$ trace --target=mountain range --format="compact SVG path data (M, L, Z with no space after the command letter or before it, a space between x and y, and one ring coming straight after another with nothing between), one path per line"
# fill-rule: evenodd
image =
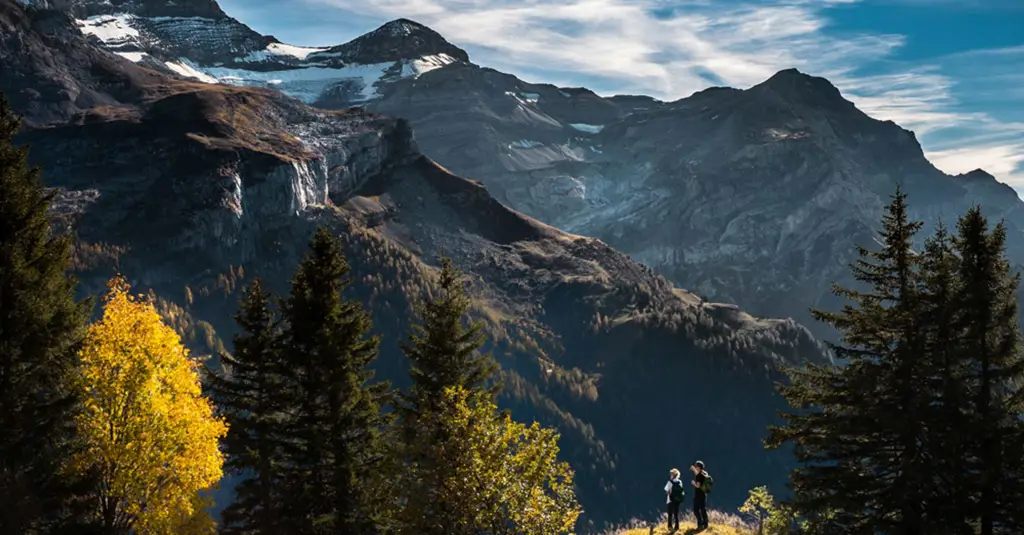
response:
M931 227L940 221L950 224L971 205L982 204L989 218L1005 219L1010 229L1010 258L1024 264L1024 206L1013 190L982 170L951 177L929 164L914 134L890 121L878 121L861 112L827 80L788 69L749 89L711 88L671 103L634 95L602 97L587 89L533 83L472 63L467 53L427 27L406 19L395 20L346 44L323 47L297 47L260 34L225 14L213 1L47 0L47 4L72 13L81 32L94 42L138 64L201 81L274 88L319 108L344 109L353 106L409 120L422 153L456 174L480 180L499 201L520 212L571 233L598 238L704 298L736 304L757 315L794 318L825 338L835 334L811 320L808 307L831 309L841 305L830 291L833 281L851 285L846 269L856 244L871 243L881 207L898 184L909 194L913 215Z
M261 51L288 49L274 38L260 36L224 14L213 2L132 1L0 2L0 88L27 126L19 138L57 193L54 221L77 235L74 266L84 294L97 294L114 271L123 272L137 289L154 291L161 312L199 354L226 351L240 286L257 276L282 293L314 227L326 226L343 238L355 282L351 295L366 304L384 341L377 371L402 387L406 366L397 344L408 331L412 300L430 289L440 253L450 256L472 279L473 317L483 321L506 385L500 402L520 420L537 420L561 430L564 457L575 466L588 529L657 511L666 469L697 455L714 468L721 507L738 506L751 486L767 483L781 488L791 462L784 452L764 453L760 440L781 402L773 391L782 365L829 359L818 342L797 321L754 317L732 304L713 303L685 290L601 240L560 230L513 208L510 193L486 184L504 176L463 179L423 148L425 118L381 113L388 97L413 90L435 72L445 73L436 89L481 77L511 78L470 64L465 54L416 23L398 20L346 45L322 50L332 67L308 65L316 57L288 60ZM525 140L533 123L553 116L534 110L543 97L497 85L486 95L510 104L496 124L519 124ZM642 107L649 99L602 99L584 90L558 89L566 120L589 117L586 104ZM275 73L262 84L245 77L214 77L218 63L235 71L247 61L253 73ZM327 69L350 72L385 63L378 78L320 76ZM457 141L470 135L466 125L451 129L451 153L480 157ZM131 39L101 39L103 27L117 28ZM597 130L580 121L572 131ZM363 109L331 109L357 102Z

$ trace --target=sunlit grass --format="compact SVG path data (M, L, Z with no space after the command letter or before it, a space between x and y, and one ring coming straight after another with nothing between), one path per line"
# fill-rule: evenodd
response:
M750 526L737 516L716 511L709 511L710 527L705 530L697 531L695 522L691 519L687 519L680 522L679 530L669 531L667 527L667 522L664 514L657 524L636 521L625 527L613 531L608 535L695 535L699 534L706 535L751 535L756 532Z

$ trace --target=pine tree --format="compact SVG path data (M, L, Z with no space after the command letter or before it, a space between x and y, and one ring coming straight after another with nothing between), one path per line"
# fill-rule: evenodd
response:
M475 322L466 327L463 322L471 303L465 289L465 279L448 257L442 257L437 287L439 295L418 304L417 311L420 323L414 326L409 342L402 344L402 350L411 362L410 375L414 385L404 397L404 410L416 412L434 407L446 388L461 387L470 391L483 391L493 396L501 389L495 380L498 367L491 355L479 352L485 341L481 322Z
M0 94L0 505L0 533L30 534L39 532L63 513L71 492L59 472L59 463L68 456L74 435L72 422L76 401L69 380L75 367L77 349L84 338L90 305L75 299L75 281L68 273L72 241L70 236L53 234L47 212L55 193L48 193L40 181L38 169L30 168L27 162L27 148L14 146L14 137L20 127L20 120L12 113L6 100Z
M301 533L359 534L371 532L382 505L376 492L374 473L384 463L386 454L383 433L391 421L381 410L390 397L388 383L372 381L374 373L368 368L378 354L378 338L368 336L370 321L360 304L343 298L341 294L350 281L347 277L350 269L343 256L339 243L323 227L315 233L309 254L302 261L292 281L291 292L283 307L284 330L282 334L283 361L294 371L288 388L296 417L292 423L295 447L287 454L289 474L287 491L290 495L288 516L302 519Z
M851 267L854 277L868 289L861 291L836 287L836 293L853 301L837 314L814 310L815 316L843 333L843 343L829 346L846 365L840 368L817 366L791 371L791 384L781 390L793 410L784 414L785 424L770 430L769 448L792 442L800 465L791 475L795 509L802 515L825 524L831 532L853 534L900 533L909 535L925 533L923 504L927 503L931 476L922 449L925 437L924 417L928 407L928 376L923 352L926 338L919 332L921 303L918 258L912 250L912 240L921 225L908 219L905 195L897 190L883 217L883 228L880 235L881 249L876 252L858 247L860 258Z
M1011 275L1009 263L1005 257L1005 227L1001 222L990 233L987 220L976 206L960 220L954 247L961 260L959 274L962 284L956 301L961 312L962 348L969 357L967 382L973 393L973 406L969 416L970 420L963 429L971 439L963 464L970 488L979 501L977 507L982 535L1020 532L1022 525L1007 525L1017 513L1014 493L1024 482L1013 468L1013 461L1006 457L1006 449L1012 447L1021 426L1020 403L1024 381L1024 359L1020 350L1021 338L1019 329L1016 293L1020 280L1019 274Z
M280 359L277 318L270 306L271 295L263 289L261 280L257 279L245 291L235 320L241 332L234 337L234 355L221 354L222 373L207 370L208 383L221 412L227 419L229 430L225 443L225 451L228 456L227 466L237 474L244 474L248 477L236 486L234 502L223 512L224 534L272 534L280 532L279 487L281 479L278 461L283 451L286 434L283 410L287 409L279 393L284 383L282 375L283 365Z

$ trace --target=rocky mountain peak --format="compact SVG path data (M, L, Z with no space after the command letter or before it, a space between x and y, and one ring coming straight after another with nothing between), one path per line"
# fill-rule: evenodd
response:
M439 33L422 24L408 19L401 18L389 22L370 32L361 36L350 42L337 48L344 48L351 61L364 64L382 63L428 56L446 55L457 61L468 62L469 58L467 53L449 42Z
M975 196L974 200L983 204L997 206L1008 202L1013 206L1017 206L1019 197L1014 189L1009 185L999 181L995 176L982 169L977 169L964 173L952 177Z
M764 82L753 87L751 91L757 93L770 94L794 104L837 110L853 109L854 105L843 97L838 89L827 78L812 76L804 73L795 68L780 70Z
M956 178L964 180L978 181L993 182L997 181L995 177L981 168L957 175Z

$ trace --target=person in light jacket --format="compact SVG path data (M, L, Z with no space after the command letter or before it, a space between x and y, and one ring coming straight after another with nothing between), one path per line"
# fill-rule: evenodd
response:
M668 519L668 530L679 530L679 511L685 495L684 485L680 478L680 471L674 468L670 470L670 477L664 488L666 495L666 499Z

